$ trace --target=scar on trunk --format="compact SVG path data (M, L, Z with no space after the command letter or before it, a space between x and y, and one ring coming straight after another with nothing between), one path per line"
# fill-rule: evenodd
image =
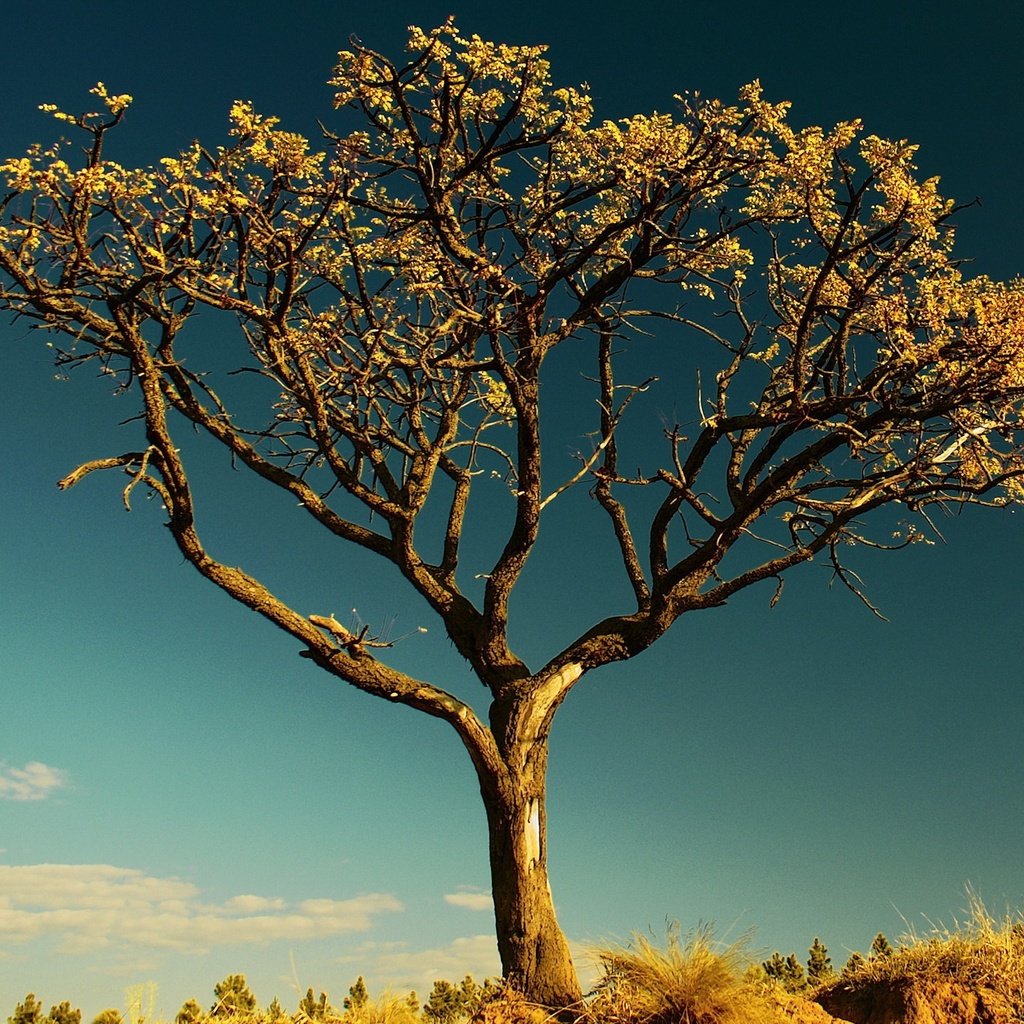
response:
M529 867L533 868L540 860L540 809L539 800L531 799L528 806L528 813L525 825L526 855Z

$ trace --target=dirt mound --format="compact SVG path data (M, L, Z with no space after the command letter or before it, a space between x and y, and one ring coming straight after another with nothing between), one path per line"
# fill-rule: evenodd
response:
M817 1003L777 990L766 994L766 1000L772 1009L772 1024L824 1024L851 1024L851 1022L835 1016Z
M949 981L902 980L863 983L854 988L839 985L814 997L829 1013L857 1024L1014 1024L1020 1020L1007 1000L998 993L987 989L972 989L961 983Z

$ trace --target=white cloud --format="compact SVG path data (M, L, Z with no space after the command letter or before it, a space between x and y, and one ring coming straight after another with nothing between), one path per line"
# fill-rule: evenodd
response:
M56 790L67 786L68 780L66 772L37 761L30 761L22 768L16 768L0 761L0 799L24 802L44 800Z
M344 911L346 901L339 901L328 899L308 899L301 902L298 906L301 911L305 914L317 917L326 916L332 916Z
M225 909L232 912L247 913L255 913L263 911L283 910L286 905L285 901L279 898L269 898L248 894L244 894L229 899L223 905Z
M357 964L368 979L372 979L374 991L385 987L398 992L413 989L421 993L429 993L435 980L442 978L459 982L468 973L478 979L500 976L500 964L495 936L488 934L457 938L446 946L423 950L410 950L405 943L364 943L353 954L340 959L340 963Z
M444 895L444 900L451 905L475 911L493 911L493 899L490 893L468 887L461 887L459 892Z
M310 899L291 906L282 899L243 894L218 904L202 902L198 888L184 879L151 877L138 870L107 865L44 865L0 866L0 931L9 943L24 943L35 939L54 940L63 954L80 955L104 950L147 949L206 954L212 947L315 939L371 929L375 915L403 910L401 902L389 894L369 894L345 900Z

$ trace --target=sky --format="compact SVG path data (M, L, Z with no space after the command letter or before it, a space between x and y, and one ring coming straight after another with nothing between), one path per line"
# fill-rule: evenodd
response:
M295 642L232 602L181 562L153 504L122 511L117 481L94 478L63 494L54 483L85 459L135 447L120 421L133 413L87 374L56 381L46 346L21 324L0 323L0 391L0 1017L32 990L47 1005L67 999L91 1016L142 994L166 1020L190 997L209 1005L215 983L229 973L246 973L258 1001L294 1007L309 986L340 1000L359 973L373 990L428 992L433 978L496 973L483 813L469 761L446 725L351 691L299 658ZM804 951L820 935L838 966L882 930L891 937L960 916L970 884L994 913L1024 907L1024 693L1019 659L1024 512L972 510L941 524L945 542L857 562L883 623L814 566L790 577L781 603L769 609L770 590L745 592L722 609L685 619L641 658L588 676L561 709L553 732L549 792L549 865L559 920L576 949L709 920L726 939L752 931L754 950ZM693 88L731 101L742 84L759 77L769 98L792 100L796 125L862 117L869 132L918 142L921 172L942 175L944 194L982 201L959 218L958 251L976 272L1009 279L1022 271L1020 44L1024 21L1017 4L676 2L486 3L180 0L177 4L7 0L8 43L0 69L0 153L15 156L56 129L35 107L46 101L81 110L95 81L136 97L118 142L121 161L148 165L198 139L224 142L230 102L241 97L307 135L331 112L327 75L350 34L397 58L409 23L432 26L453 12L462 31L513 43L548 43L556 82L590 82L600 119L671 107L673 94ZM371 558L329 546L279 502L211 460L198 466L203 534L221 557L267 579L301 608L414 633L394 648L394 665L447 687L483 709L482 692L424 607ZM556 506L517 613L517 634L531 659L556 649L607 608L589 558L606 523L574 498Z

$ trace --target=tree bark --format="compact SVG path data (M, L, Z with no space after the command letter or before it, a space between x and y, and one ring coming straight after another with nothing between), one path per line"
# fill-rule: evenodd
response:
M488 821L491 874L499 953L504 978L530 1001L558 1010L578 1003L583 996L565 937L557 922L547 871L546 784L548 729L556 706L580 673L575 665L571 673L558 673L550 686L541 688L519 704L505 721L506 729L502 752L507 769L499 778L481 775L481 789Z
M492 886L499 951L504 978L532 1002L558 1009L575 1004L583 997L567 942L557 922L547 873L546 852L545 776L543 763L539 770L517 773L506 781L502 794L484 794L489 830Z

